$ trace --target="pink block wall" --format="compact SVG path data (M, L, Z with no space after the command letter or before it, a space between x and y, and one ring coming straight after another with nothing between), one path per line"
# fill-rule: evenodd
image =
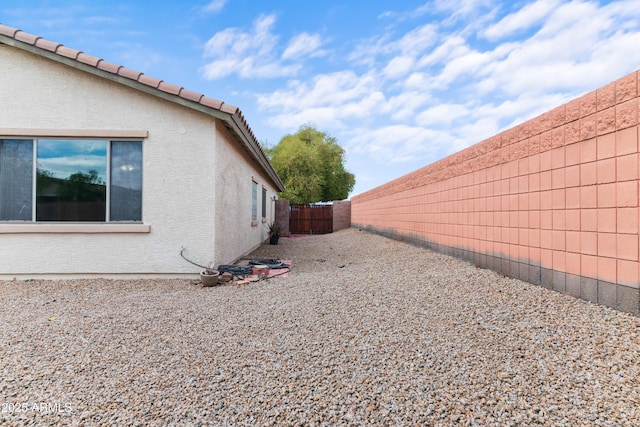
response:
M639 210L639 70L590 93L457 153L351 199L352 225L419 244L472 261L480 266L601 304L640 315Z
M352 227L351 226L351 202L347 200L341 201L333 201L333 232Z

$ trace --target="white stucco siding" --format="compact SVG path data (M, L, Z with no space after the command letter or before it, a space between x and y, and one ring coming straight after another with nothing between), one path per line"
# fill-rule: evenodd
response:
M217 202L224 199L230 205L239 205L230 198L247 196L225 191L225 197L216 194L216 179L228 178L232 182L242 183L243 178L229 177L217 169L221 163L233 164L242 175L253 175L245 155L238 161L232 159L242 153L219 138L226 135L216 130L216 120L212 117L121 85L10 47L0 46L0 94L3 100L3 112L0 116L0 128L51 129L83 129L148 130L148 138L143 140L143 223L150 225L150 232L104 234L52 233L0 234L0 278L77 275L170 275L187 276L198 272L198 268L187 263L178 255L183 246L187 256L199 263L228 261L228 255L245 252L260 240L246 242L246 237L238 238L243 242L223 243L234 248L217 248L220 214ZM216 156L230 156L228 161L220 162ZM247 203L250 216L250 192Z
M217 207L216 214L216 237L219 243L219 263L229 263L264 242L268 237L267 224L273 221L274 211L272 197L277 195L277 191L266 175L257 171L252 165L249 156L236 145L218 144L216 155L216 178L219 185L215 203ZM257 204L257 222L252 223L252 181L258 182ZM262 187L267 188L267 218L262 220ZM217 134L220 139L232 138L225 127L219 124Z

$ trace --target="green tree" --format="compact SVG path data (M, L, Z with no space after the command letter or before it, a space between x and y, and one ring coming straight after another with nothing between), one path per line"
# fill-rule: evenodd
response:
M266 150L273 166L283 181L286 187L285 191L281 194L281 198L289 200L292 204L301 204L346 199L355 185L355 176L344 169L345 153L344 149L337 144L336 139L316 129L310 125L305 125L300 127L297 133L283 137L277 145Z

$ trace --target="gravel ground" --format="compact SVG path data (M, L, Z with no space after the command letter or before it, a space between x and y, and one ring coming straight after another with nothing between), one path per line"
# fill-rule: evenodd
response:
M280 245L260 247L255 255L291 258L294 266L289 276L243 286L233 285L203 288L188 280L99 280L0 282L0 359L2 363L0 385L1 421L6 425L568 425L638 425L640 421L640 318L521 282L443 255L350 228L330 235L280 239Z

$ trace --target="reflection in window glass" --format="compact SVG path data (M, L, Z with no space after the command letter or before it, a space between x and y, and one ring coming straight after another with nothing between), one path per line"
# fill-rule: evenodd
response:
M142 141L81 140L67 139L0 139L0 221L34 221L64 221L90 221L94 222L117 221L142 221Z
M107 141L95 140L38 140L37 145L36 217L37 221L106 221L107 147Z
M32 140L0 140L0 220L11 221L32 221L32 216L33 146Z
M140 221L142 217L141 211L142 201L142 147L139 142L123 141L113 141L111 148L111 176L110 199L110 220L115 221Z

